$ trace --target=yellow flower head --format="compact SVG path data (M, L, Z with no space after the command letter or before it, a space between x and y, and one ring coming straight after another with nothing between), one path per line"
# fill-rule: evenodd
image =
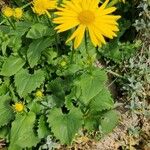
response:
M21 19L23 15L23 10L20 8L16 8L15 7L13 16L17 19Z
M57 1L55 0L33 0L33 7L32 8L35 13L39 15L48 14L49 16L48 10L51 10L56 8L56 5Z
M9 17L13 16L13 9L7 6L6 6L2 8L2 13L7 17Z
M67 63L65 60L62 60L60 63L61 66L64 67L68 64Z
M119 30L118 25L116 21L121 17L119 16L112 15L110 14L116 10L116 8L115 7L111 7L107 8L107 3L108 5L109 0L107 0L99 7L98 8L99 0L69 0L71 1L67 1L59 7L57 12L55 13L59 16L53 20L54 23L59 24L55 29L59 31L57 32L62 32L68 30L72 28L77 27L75 31L67 41L67 42L73 40L71 39L75 39L74 42L74 47L77 48L80 44L83 38L86 29L89 33L90 38L94 46L101 46L101 44L105 44L106 43L104 37L104 36L111 39L116 36L115 32Z
M41 90L37 90L35 94L36 97L41 98L43 97L43 92Z
M16 102L14 106L13 104L13 106L16 112L22 112L24 109L24 105L20 102Z

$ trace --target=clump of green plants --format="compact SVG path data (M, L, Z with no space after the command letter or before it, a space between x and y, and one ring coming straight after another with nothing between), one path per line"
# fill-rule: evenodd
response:
M131 21L129 17L129 20L122 24L124 26L126 23L126 31L122 30L116 39L105 46L99 49L99 55L103 60L104 65L107 66L107 69L112 71L116 77L112 77L113 80L117 88L114 89L117 90L118 103L119 101L123 106L122 111L127 111L129 116L127 117L132 118L132 121L127 119L126 120L130 125L125 127L127 127L127 132L125 136L128 138L128 136L133 139L133 147L131 140L129 145L135 149L140 149L149 148L149 137L148 139L149 131L149 125L148 123L150 115L149 111L150 109L149 103L150 93L149 94L150 88L150 60L149 37L149 2L145 0L138 2L138 0L135 6L134 6L139 13ZM130 38L130 33L126 32L129 28L136 29L136 35L132 41ZM121 144L121 148L128 147L128 144L122 145ZM124 33L129 38L125 38ZM105 49L106 49L108 53L105 53ZM124 37L122 40L122 36ZM111 51L108 50L111 49Z
M29 149L33 147L37 148L48 147L54 147L57 145L54 141L58 140L63 144L71 144L76 135L80 130L89 131L99 131L104 135L112 131L117 124L119 117L118 113L115 109L114 101L108 88L108 83L107 71L104 67L100 68L95 65L99 48L105 45L106 54L110 57L109 51L111 44L107 44L105 37L109 39L116 37L119 30L119 25L117 21L121 16L112 14L117 8L113 6L117 1L110 5L108 0L102 3L96 0L78 1L73 0L64 2L53 0L34 0L28 3L24 1L19 1L15 0L8 5L4 5L1 10L0 23L0 117L0 137L6 140L9 150L14 150ZM120 44L119 49L125 46L128 51L128 44ZM44 139L48 139L45 144L37 145ZM120 53L118 58L121 59Z
M150 14L149 8L150 6L149 1L145 0L141 1L137 7L138 11L140 9L138 18L136 18L135 22L133 25L136 29L138 33L136 39L138 39L140 45L140 49L136 52L134 56L129 59L129 61L125 61L124 64L125 68L124 71L124 75L128 82L122 86L123 88L124 93L127 97L131 104L130 105L131 110L132 110L138 114L140 113L144 114L145 117L149 116L149 107L148 102L150 94L149 92L150 90L150 68L149 70L150 64L150 54L149 43L150 37L149 39L150 32L149 28Z
M138 6L137 9L141 10L140 11L139 16L135 21L134 25L137 31L139 32L140 36L142 36L144 39L144 37L149 39L150 35L150 28L149 30L150 26L150 22L149 24L150 20L150 12L149 10L150 6L150 2L147 0L142 0Z

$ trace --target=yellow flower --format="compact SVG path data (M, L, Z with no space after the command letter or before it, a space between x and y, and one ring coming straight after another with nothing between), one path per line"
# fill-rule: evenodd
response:
M23 15L23 10L20 8L16 8L15 7L13 16L17 19L21 19Z
M7 17L9 17L13 16L13 9L7 6L6 6L2 8L2 13Z
M49 17L50 15L48 11L49 10L51 10L56 8L56 5L57 1L55 0L33 0L33 7L32 8L35 13L39 15L47 14Z
M68 64L67 63L65 60L62 60L60 63L61 66L64 67Z
M41 90L37 90L35 94L35 96L39 98L43 97L43 92Z
M115 32L119 30L118 25L116 21L121 17L119 16L112 15L110 14L116 10L116 8L115 7L111 7L107 8L107 3L108 5L109 0L107 0L99 7L98 8L99 0L70 0L61 5L63 7L58 7L58 11L55 13L59 16L53 20L54 23L59 24L55 29L59 31L57 32L62 32L68 30L72 28L77 27L75 31L67 41L67 42L73 40L71 39L75 39L74 42L74 47L77 48L80 44L82 41L86 29L89 33L90 38L94 46L101 46L101 45L106 43L104 37L104 36L111 39L116 36Z
M16 102L14 106L13 104L13 106L16 112L22 112L24 109L24 105L20 102Z

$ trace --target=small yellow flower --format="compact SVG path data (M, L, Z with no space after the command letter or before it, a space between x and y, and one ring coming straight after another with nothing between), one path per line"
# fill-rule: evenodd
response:
M14 106L13 104L13 106L16 112L22 112L24 110L24 106L23 103L19 102L16 102Z
M41 90L37 90L35 94L36 97L38 98L42 98L43 96L43 92Z
M6 6L2 8L2 13L7 17L9 17L13 16L13 9L7 6Z
M50 15L48 11L49 10L55 9L57 5L56 6L57 2L56 0L33 0L33 7L32 8L35 13L39 15L47 14L50 18Z
M67 62L63 60L63 62L62 60L60 64L63 68L64 67L67 65Z
M23 10L20 8L15 8L14 11L13 16L17 19L21 19L23 15Z
M119 31L117 20L121 17L117 15L112 15L112 14L116 9L116 7L107 7L109 0L107 0L99 7L98 8L99 0L69 0L71 1L67 1L60 7L58 7L58 11L54 14L59 15L52 21L57 24L59 25L55 28L58 32L63 32L71 29L74 28L76 29L69 39L68 38L67 42L74 40L74 48L78 48L81 43L83 39L85 32L87 32L88 31L90 38L94 46L101 46L102 44L106 44L105 37L112 39L112 38L117 36L115 32Z

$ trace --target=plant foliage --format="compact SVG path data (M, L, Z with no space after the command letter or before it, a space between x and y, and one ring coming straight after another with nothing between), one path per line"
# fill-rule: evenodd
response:
M128 59L130 53L134 54L136 46L135 44L120 42L120 37L126 29L119 33L117 38L107 43L103 48L94 48L89 40L89 36L85 36L85 41L83 41L79 48L75 50L72 43L66 44L65 42L71 32L58 33L54 30L55 26L52 21L55 16L52 12L52 18L50 18L45 15L38 16L37 14L33 13L31 4L24 1L15 1L10 2L11 6L16 7L21 7L23 10L23 16L20 20L14 17L8 17L1 13L0 16L0 138L4 138L7 139L9 150L14 150L31 149L34 147L38 150L38 144L49 136L53 139L58 140L63 144L71 144L76 134L83 130L92 131L100 131L104 134L111 132L118 122L118 113L114 110L114 101L109 90L107 71L104 67L98 67L96 64L97 59L104 57L118 63L124 59Z

